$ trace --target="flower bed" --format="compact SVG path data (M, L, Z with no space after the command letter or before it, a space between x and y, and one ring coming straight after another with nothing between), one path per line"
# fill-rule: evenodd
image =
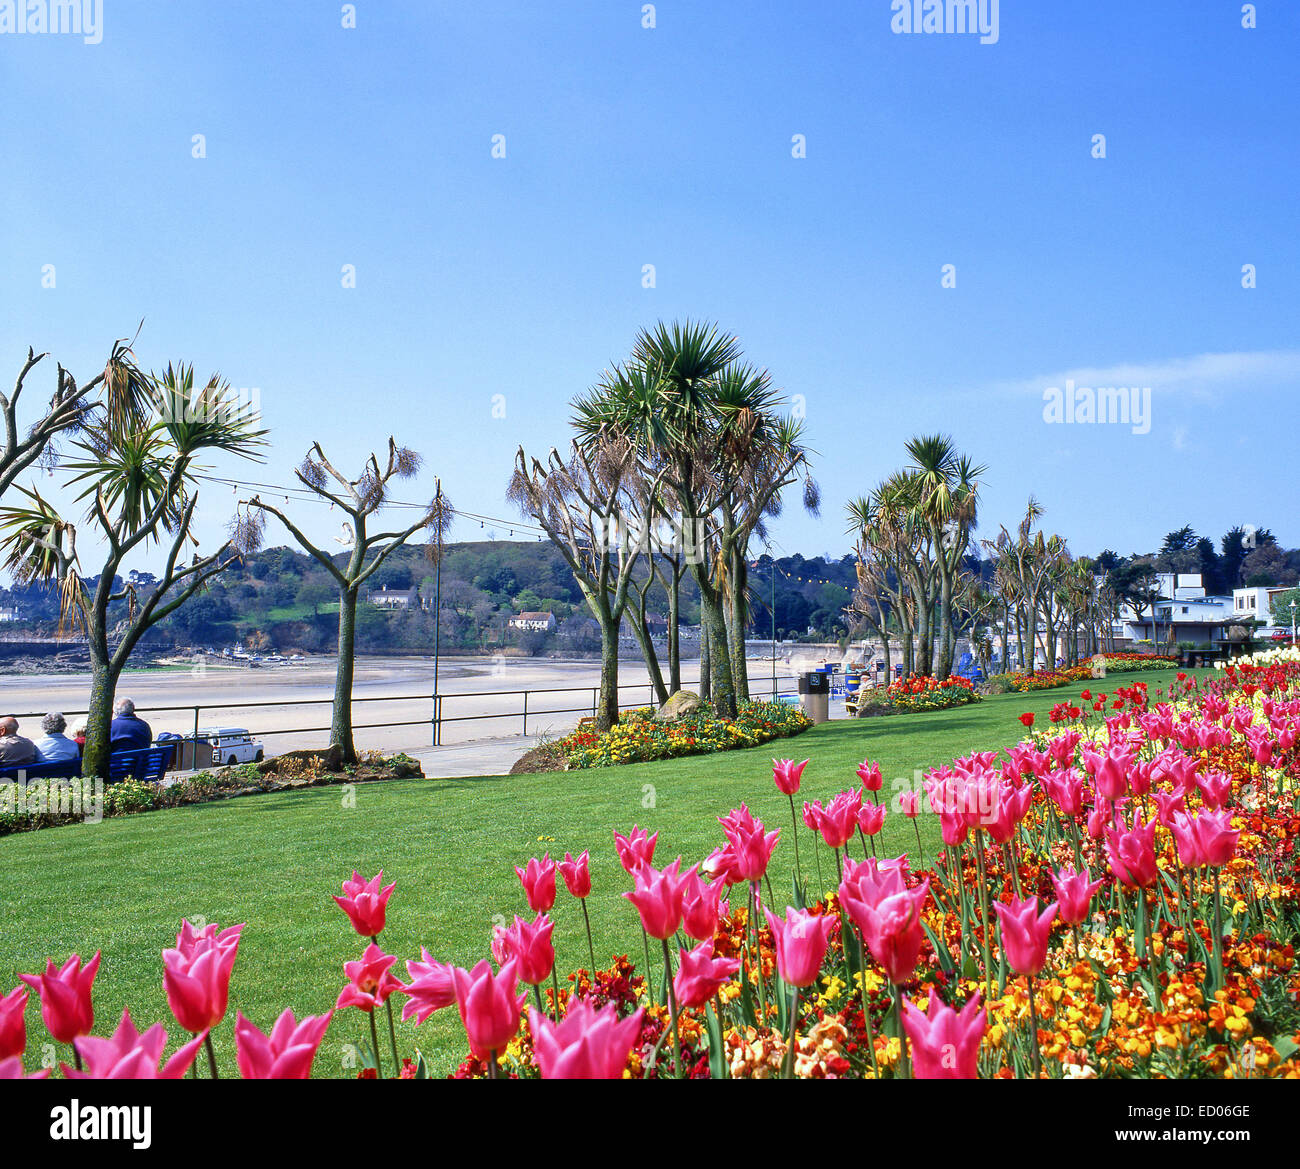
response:
M1061 687L1094 678L1102 678L1114 674L1175 667L1178 663L1177 657L1120 653L1104 655L1104 666L1097 662L1032 672L1015 672L994 677L1005 680L1008 689L1017 692L1031 692Z
M323 752L301 752L213 772L200 772L165 786L131 779L105 785L96 781L70 780L33 780L24 788L12 781L0 782L0 836L55 826L295 788L423 776L419 761L401 753L387 758L377 752L362 753L358 766L333 773L325 769Z
M565 758L569 768L598 767L686 756L754 746L802 732L813 724L799 708L780 703L742 702L736 720L721 719L708 703L693 713L671 722L655 722L652 707L625 713L618 724L605 733L584 727L553 743L552 751Z
M969 679L953 675L943 681L923 674L891 683L885 691L885 708L887 712L904 713L947 709L979 701L980 697Z
M1300 984L1294 947L1300 928L1300 751L1300 662L1236 665L1211 681L1183 677L1167 700L1151 704L1146 686L1130 687L1118 712L1081 710L1066 729L1041 730L1005 753L979 752L928 772L921 792L906 782L885 802L880 768L864 761L855 784L829 801L803 804L803 831L774 864L784 827L771 832L744 806L718 818L724 844L688 870L680 857L655 867L656 837L636 828L612 842L631 888L595 891L626 899L629 951L644 954L640 969L625 955L598 965L588 928L587 967L561 979L551 938L556 915L583 922L593 887L588 855L533 858L517 871L527 912L483 939L486 957L470 970L442 963L426 950L406 960L407 983L392 972L399 959L378 946L394 886L354 874L335 898L351 924L360 959L343 963L343 987L331 1014L297 1020L287 1009L268 1035L236 1011L234 1029L241 1076L304 1077L328 1027L365 1053L363 1076L430 1074L419 1053L402 1052L380 1013L424 1023L437 1011L457 1008L469 1048L457 1077L741 1078L1300 1077ZM0 1078L23 1075L27 997L35 990L49 1037L76 1056L63 1075L180 1077L205 1047L215 1075L211 1029L225 1025L229 981L243 928L182 925L176 947L162 952L162 978L170 1007L189 1040L160 1068L166 1036L160 1024L141 1034L126 1013L111 1037L97 1036L91 992L101 955L49 967L0 999ZM874 842L886 816L938 815L945 847L928 869L919 831L915 856L879 857ZM782 759L771 777L794 809L805 765ZM781 913L763 903L764 887L788 886L793 872L797 904ZM806 897L813 868L835 887L823 897ZM558 904L558 875L571 900Z

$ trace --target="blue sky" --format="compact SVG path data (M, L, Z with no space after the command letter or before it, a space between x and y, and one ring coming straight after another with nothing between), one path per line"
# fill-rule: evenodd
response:
M842 506L900 464L908 435L942 429L987 466L982 528L1014 523L1032 491L1077 552L1148 549L1185 522L1217 538L1233 523L1263 524L1294 545L1292 442L1300 380L1297 109L1300 4L1262 0L1256 29L1242 29L1239 2L1001 2L996 45L965 35L894 35L889 0L660 2L646 30L640 2L359 0L355 29L344 29L338 2L104 3L102 44L59 35L0 35L0 76L10 100L0 130L6 177L0 189L0 347L11 379L30 343L86 378L144 317L137 353L147 366L183 359L258 393L274 441L265 467L222 465L219 472L283 484L313 439L349 468L393 434L427 456L426 472L401 497L428 497L435 472L462 510L510 517L502 492L518 444L539 452L566 441L567 405L656 318L715 318L802 404L825 506L820 521L802 515L793 499L773 533L782 552L846 552ZM1081 385L1151 386L1150 433L1118 425L1046 425L1042 391L1071 377ZM202 496L200 534L210 547L233 509L234 492L213 487ZM334 532L338 518L304 503L296 512L317 536ZM1257 288L1242 288L1242 265L1255 264ZM1106 135L1106 158L1092 158L1093 134ZM345 264L356 265L356 288L340 286ZM956 288L940 287L945 264L956 266ZM478 523L463 521L455 536L479 538ZM791 157L795 134L806 136L806 158ZM206 158L192 157L193 135L205 135Z

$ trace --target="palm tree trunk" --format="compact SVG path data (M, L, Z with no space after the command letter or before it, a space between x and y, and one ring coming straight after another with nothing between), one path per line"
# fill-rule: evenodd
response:
M735 692L728 641L728 634L721 598L706 580L700 579L701 624L707 630L709 638L709 676L712 701L720 717L734 718L737 712ZM697 578L703 575L697 566Z
M673 568L670 572L668 591L668 624L667 639L669 675L669 691L675 693L681 689L680 630L680 578Z
M107 662L92 650L92 683L86 725L86 738L82 753L82 775L87 778L96 777L108 779L110 748L110 731L118 676Z
M330 748L338 750L340 764L355 765L357 760L353 734L351 705L355 663L355 638L358 591L355 586L340 588L336 682L330 734Z
M704 621L703 605L701 603L700 616L700 670L699 693L701 698L706 701L711 701L711 684L710 680L711 666L711 659L710 646L707 627Z
M595 713L597 729L606 732L619 721L618 679L619 663L619 625L608 611L600 614L601 632L601 677L598 701Z
M748 683L745 632L744 596L740 581L733 576L733 586L729 600L729 612L730 620L728 624L729 646L733 687L737 703L748 701L750 696Z

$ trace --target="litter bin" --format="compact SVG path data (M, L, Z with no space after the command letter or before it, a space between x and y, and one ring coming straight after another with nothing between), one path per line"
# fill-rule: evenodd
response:
M799 680L799 690L801 706L805 715L815 724L829 721L829 711L830 675L821 671L813 671L802 674Z

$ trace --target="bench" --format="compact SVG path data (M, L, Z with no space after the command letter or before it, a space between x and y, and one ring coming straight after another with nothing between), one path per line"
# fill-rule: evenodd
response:
M81 766L80 759L51 762L35 763L19 766L11 766L0 769L0 781L16 780L22 777L27 779L80 777Z
M145 782L160 783L176 751L173 742L162 746L154 746L149 748L115 752L110 755L108 783L114 783L130 777Z

